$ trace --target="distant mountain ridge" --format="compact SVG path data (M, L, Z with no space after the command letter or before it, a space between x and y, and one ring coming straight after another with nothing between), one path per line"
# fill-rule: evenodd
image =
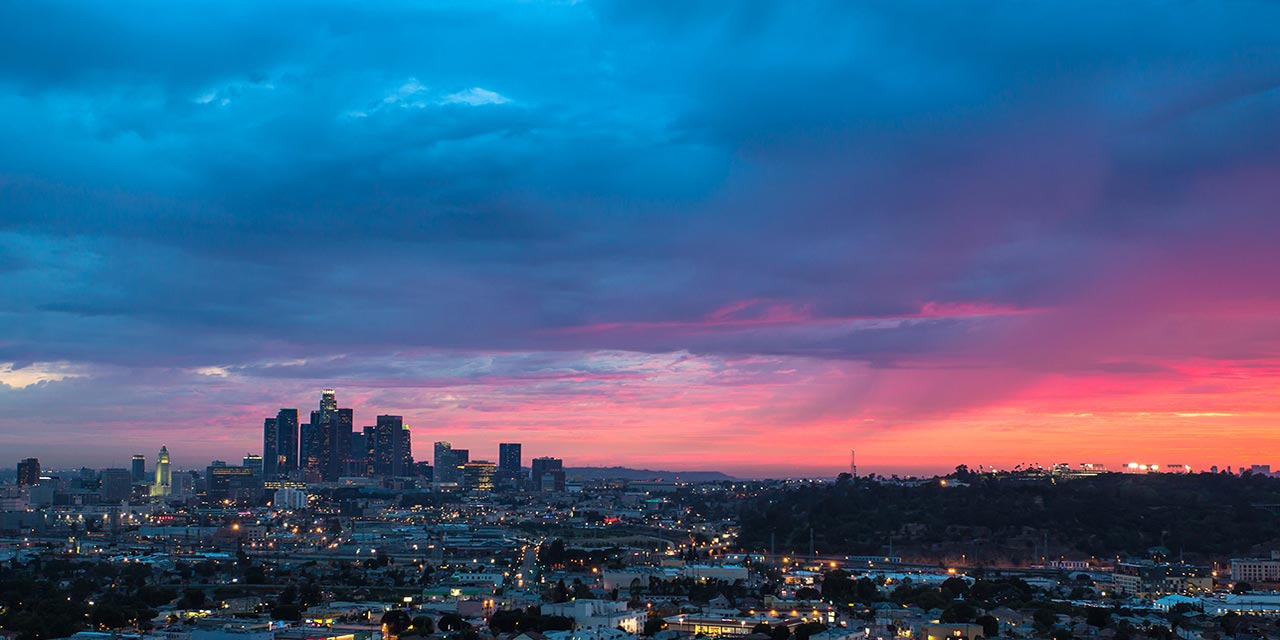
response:
M565 474L567 478L582 480L614 479L627 480L677 480L695 482L709 482L735 480L732 476L716 471L679 471L636 469L619 467L570 467L565 469Z

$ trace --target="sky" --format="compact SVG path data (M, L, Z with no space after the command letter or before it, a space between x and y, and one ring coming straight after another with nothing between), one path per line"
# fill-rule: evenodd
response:
M380 412L406 416L420 460L442 438L492 461L499 442L523 441L526 456L562 456L568 464L719 470L739 476L830 475L846 470L855 448L861 473L930 473L957 466L1067 463L1280 464L1280 4L1243 2L508 2L6 3L0 6L0 452L54 466L121 466L166 444L179 468L261 451L261 421L281 407L315 408L325 386L366 425Z

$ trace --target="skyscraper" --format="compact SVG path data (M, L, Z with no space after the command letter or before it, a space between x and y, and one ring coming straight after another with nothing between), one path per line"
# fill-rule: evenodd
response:
M118 502L129 499L132 488L132 475L131 470L116 468L109 468L102 471L100 477L100 494L103 500L110 502Z
M267 478L274 478L277 474L279 459L278 439L279 435L278 418L264 418L262 458L263 462L263 475Z
M145 460L145 456L141 454L136 454L132 456L131 471L132 482L137 483L144 483L147 479Z
M321 418L320 411L312 411L312 422L306 423L301 426L300 466L304 474L304 479L310 482L328 480L328 474L329 462L333 455L332 439L333 433L329 423L320 422Z
M564 477L563 472L563 463L562 459L550 457L540 457L531 460L531 478L535 490L542 490L544 487L544 476L556 475L552 486L557 490L563 490Z
M307 469L309 474L325 481L335 481L340 477L348 473L352 436L353 410L349 408L338 408L334 389L323 389L318 409L311 412L309 425L305 425L302 446L305 451L301 456L303 466Z
M434 443L433 454L434 481L439 482L454 482L454 475L453 471L457 465L453 462L451 442L446 441L439 441Z
M465 489L479 493L490 493L494 487L494 478L496 467L492 462L479 460L462 465L462 483Z
M155 479L151 489L151 495L161 497L170 495L172 491L172 477L170 467L170 457L166 446L162 446L157 457L157 462L155 472Z
M364 453L363 458L364 470L361 475L368 476L372 476L376 474L375 468L376 430L376 426L366 426L362 428L363 436L363 448Z
M519 443L499 443L499 449L498 472L505 478L515 478L519 477L522 466L522 445Z
M261 456L253 454L246 454L242 460L242 466L251 469L258 478L260 482L264 476L264 458Z
M333 472L335 481L340 476L348 475L356 471L357 466L352 462L358 458L352 456L353 427L354 421L353 410L349 408L339 408L332 422L332 426L335 431L334 440Z
M464 479L462 474L464 466L470 461L469 449L463 449L453 448L451 451L451 458L453 465L451 472L451 477L453 482L462 483Z
M326 417L336 413L338 409L336 398L336 394L334 389L323 389L320 404L320 410Z
M406 476L412 474L412 460L410 435L408 427L404 425L402 417L394 415L378 415L374 429L374 471L375 475L396 476Z
M299 446L300 442L298 408L281 408L277 415L277 464L276 471L278 475L287 475L299 469Z
M17 463L17 483L20 485L25 485L29 486L38 484L40 480L40 474L41 468L38 458L27 458Z

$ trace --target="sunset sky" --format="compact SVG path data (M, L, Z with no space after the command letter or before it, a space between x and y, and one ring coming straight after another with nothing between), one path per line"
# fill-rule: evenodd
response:
M515 2L293 3L284 2L140 3L9 2L0 7L0 446L6 466L33 455L46 466L121 466L166 444L179 468L261 452L261 420L282 407L314 408L325 386L366 425L379 413L404 414L421 460L439 438L493 461L499 441L524 442L525 456L560 455L567 464L720 470L739 476L832 475L846 469L856 447L860 472L923 473L968 466L1064 462L1217 464L1280 463L1280 5L1243 2Z

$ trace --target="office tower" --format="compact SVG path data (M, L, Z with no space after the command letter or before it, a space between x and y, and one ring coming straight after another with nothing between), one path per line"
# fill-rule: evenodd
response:
M250 500L256 498L261 488L261 481L254 469L244 466L228 466L223 462L216 461L206 469L206 499L211 501L218 500Z
M500 443L499 448L498 475L505 480L513 480L517 479L521 476L522 462L522 445L519 443Z
M287 475L299 470L300 439L298 409L294 408L281 408L277 415L277 459L276 474L281 475Z
M133 483L144 483L147 479L145 457L141 454L136 454L132 456L131 469L131 475Z
M263 429L263 447L262 456L264 476L274 478L277 474L279 459L278 438L279 434L277 418L265 418Z
M337 408L335 391L331 389L324 389L318 410L312 411L308 434L303 436L303 444L307 449L303 462L309 473L329 482L337 481L341 476L347 474L352 438L353 410L348 408Z
M503 471L512 472L517 472L521 469L522 463L522 445L519 443L500 443L499 448L499 456L498 469Z
M401 463L404 475L413 475L414 469L414 459L412 453L412 446L410 428L406 425L402 425L402 449L399 454L401 458Z
M457 466L453 463L451 442L446 441L434 442L433 458L434 478L434 482L453 482L453 470Z
M166 446L162 446L157 457L154 482L151 488L151 495L161 497L170 495L172 491L172 477L170 467L170 457Z
M540 457L531 460L531 476L533 487L537 490L544 490L544 476L549 476L553 477L553 486L558 483L558 486L552 490L563 490L564 481L563 468L563 460L551 457ZM557 470L559 474L554 474Z
M132 488L132 473L130 469L116 468L103 469L100 475L100 494L103 500L109 502L118 502L130 499Z
M546 470L542 475L541 480L537 489L544 492L561 492L565 491L566 485L566 478L564 469L560 468Z
M17 464L17 483L20 485L25 485L29 486L39 484L40 478L40 464L38 458L28 458L21 461Z
M363 465L364 472L360 475L369 476L375 476L376 427L372 426L366 426L362 428L363 442Z
M263 456L252 454L246 454L242 460L242 466L251 469L259 478L263 478L264 468L264 460Z
M87 467L82 467L79 471L79 475L78 480L80 488L88 491L96 490L99 486L98 474L95 470Z
M353 431L349 455L350 461L351 475L360 476L364 476L369 475L368 470L366 435L365 435L369 428L366 427L359 431Z
M424 482L432 482L434 479L434 469L431 462L422 461L414 463L414 475Z
M313 457L312 451L315 446L312 426L309 422L300 424L299 469L306 469L312 466L311 458Z
M462 473L464 465L470 462L469 449L462 449L454 448L450 451L453 464L451 471L452 475L452 481L461 484L463 481Z
M479 493L487 493L492 491L494 487L494 477L496 470L496 464L487 461L479 460L462 465L462 484L465 489Z
M374 471L376 475L393 476L409 476L412 472L412 460L410 436L408 427L404 425L402 417L394 415L378 415L374 429Z
M353 410L349 408L339 408L332 423L335 430L334 439L333 473L335 481L340 476L350 475L354 470L355 466L354 462L360 459L352 456L353 428L354 421Z

